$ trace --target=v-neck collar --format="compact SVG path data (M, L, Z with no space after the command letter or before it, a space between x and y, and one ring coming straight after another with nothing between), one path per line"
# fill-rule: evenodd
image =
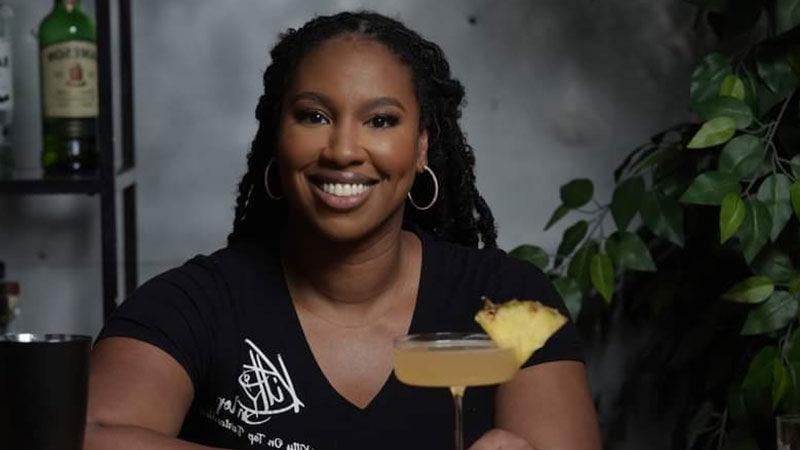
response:
M357 414L364 415L376 410L390 398L397 389L399 383L392 370L377 393L363 409L347 399L337 390L326 376L319 364L307 340L289 290L284 270L278 257L279 275L284 306L288 317L285 323L285 335L292 347L298 349L300 353L304 372L308 374L307 379L316 384L319 389L318 393L324 395L345 409ZM421 328L426 328L425 319L428 315L427 293L430 289L428 272L431 257L430 236L412 224L404 224L404 228L416 235L421 244L421 258L419 282L412 316L407 334L412 334Z

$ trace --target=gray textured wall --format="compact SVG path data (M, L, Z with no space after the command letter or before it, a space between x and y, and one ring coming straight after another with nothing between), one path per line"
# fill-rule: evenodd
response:
M553 250L562 230L541 231L558 198L558 185L571 178L587 176L596 181L599 198L609 196L611 170L623 154L658 129L685 116L684 100L689 70L698 53L691 28L693 9L680 1L646 0L532 0L362 1L173 0L139 0L133 5L136 111L138 162L141 277L147 278L196 254L220 247L230 226L235 183L244 167L244 155L256 128L253 110L260 91L260 78L277 33L289 26L298 26L314 14L364 6L400 18L443 47L469 95L462 124L477 152L478 183L498 218L501 245L507 249L523 242L536 242ZM0 198L0 259L7 261L9 276L22 282L22 315L13 327L17 330L95 333L100 327L99 229L98 198L62 196L58 197ZM37 167L40 134L37 50L31 31L52 5L48 0L10 0L15 11L16 157L21 167Z
M562 233L559 226L545 234L541 229L558 200L558 186L571 178L590 177L596 182L598 199L609 198L612 169L629 150L666 125L686 118L685 101L690 68L704 51L701 38L692 29L694 9L681 0L436 0L393 1L185 0L135 0L133 13L140 240L140 272L142 281L200 252L209 252L223 244L231 222L235 184L245 166L244 157L256 128L253 114L269 49L280 30L299 25L315 14L365 6L400 18L445 49L455 73L467 87L468 102L462 124L477 152L478 182L498 220L501 246L507 249L524 242L535 242L553 251ZM0 259L6 261L10 278L22 282L22 315L11 328L15 331L97 333L101 324L101 299L98 197L59 196L55 197L0 197ZM15 11L16 157L20 167L38 167L40 122L36 41L30 32L53 4L50 0L9 0ZM612 389L622 361L610 359L593 367L593 382ZM644 435L663 432L657 422L631 422Z

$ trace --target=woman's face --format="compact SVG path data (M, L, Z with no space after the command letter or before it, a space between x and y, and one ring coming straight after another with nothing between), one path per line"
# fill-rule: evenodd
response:
M410 69L405 65L381 43L351 34L327 40L306 56L297 67L294 79L283 100L276 156L285 196L290 208L290 225L309 225L324 236L335 241L358 240L381 226L401 225L404 201L417 172L422 171L427 161L427 133L420 129L419 105L414 90Z

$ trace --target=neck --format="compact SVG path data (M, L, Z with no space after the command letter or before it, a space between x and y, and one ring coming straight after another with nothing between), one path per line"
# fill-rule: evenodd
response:
M291 220L286 230L284 245L284 263L288 277L298 294L297 302L300 298L309 303L327 303L338 306L359 306L364 309L369 309L388 293L397 289L403 276L404 261L408 258L407 239L400 226L402 215L396 223L388 223L358 240L345 242L335 242Z

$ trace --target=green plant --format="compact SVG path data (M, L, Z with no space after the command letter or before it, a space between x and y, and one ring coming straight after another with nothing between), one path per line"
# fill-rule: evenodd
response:
M561 202L544 229L578 213L584 217L567 227L554 255L535 245L519 246L510 253L546 270L586 339L601 343L621 317L631 325L651 327L636 368L655 375L651 384L676 397L681 412L675 429L680 448L774 448L774 415L800 412L800 329L798 322L800 288L800 122L797 90L800 73L800 0L695 0L700 12L718 33L745 36L732 55L709 53L693 71L688 102L699 123L673 125L630 153L614 172L615 189L609 203L595 201L592 181L578 178L560 187ZM618 431L613 421L605 432L609 442Z

